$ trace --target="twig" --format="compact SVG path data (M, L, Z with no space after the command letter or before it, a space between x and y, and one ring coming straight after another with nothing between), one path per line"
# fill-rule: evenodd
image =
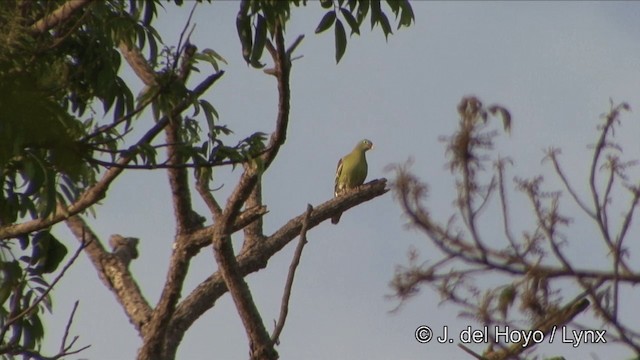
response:
M303 249L306 243L308 242L306 236L309 224L309 219L313 209L312 205L308 204L307 206L307 210L301 229L299 241L290 265L281 304L280 313L277 323L271 338L273 342L277 345L279 344L279 337L284 327L288 311L288 307L292 288L296 270L299 264Z
M479 355L463 344L459 343L458 346L459 347L473 357L479 360L485 360L486 358L480 355Z
M557 155L559 150L553 149L548 151L547 156L552 162L555 170L558 175L563 183L565 187L572 197L578 206L588 215L593 219L597 220L595 212L590 209L582 202L573 188L569 183L557 160Z
M65 327L65 331L61 344L60 348L60 352L62 352L68 349L66 346L67 339L68 337L74 316L79 304L79 300L76 300L73 307L72 311ZM71 346L74 343L72 342Z
M78 353L90 347L92 345L88 345L81 348L72 352L68 352L75 343L79 336L75 336L74 338L68 346L66 345L71 326L77 309L79 304L77 299L74 304L73 308L67 323L65 327L65 331L62 342L60 347L59 356L69 355Z
M44 299L64 275L66 272L75 261L84 248L90 243L83 241L73 255L65 265L60 272L43 293L35 300L33 304L15 316L8 320L4 326L8 328L13 324L19 319L32 311L38 304L44 300Z

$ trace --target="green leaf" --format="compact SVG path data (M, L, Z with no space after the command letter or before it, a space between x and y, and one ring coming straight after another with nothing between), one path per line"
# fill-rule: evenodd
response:
M220 61L228 65L228 63L225 58L220 55L215 51L212 49L207 48L207 49L204 50L203 53L207 54Z
M248 64L251 60L251 54L253 45L251 24L250 17L245 13L240 12L237 16L236 20L236 24L237 30L241 43L242 47L242 51L243 57Z
M47 231L42 231L34 236L33 244L34 242L31 263L36 265L33 272L34 274L38 275L55 271L66 255L67 251L66 247L56 238Z
M215 130L215 119L218 118L218 114L214 107L207 101L205 100L199 100L199 103L203 110L206 118L209 129L209 134L213 135Z
M358 23L351 13L346 9L344 8L340 8L341 12L345 20L346 20L349 25L351 29L351 34L355 33L359 35L360 35L360 32Z
M375 26L380 20L382 13L383 15L380 4L380 0L372 0L371 3L371 13L370 18L371 28L372 30Z
M386 15L382 12L380 14L380 25L384 33L386 39L387 38L388 40L388 35L391 34L392 34L392 32L389 21Z
M320 33L326 30L333 25L336 20L336 14L334 10L327 12L323 17L315 30L316 34Z
M320 0L320 4L323 8L327 9L332 7L333 5L333 1L331 0Z
M31 326L31 334L33 337L36 343L40 343L44 336L44 328L42 323L40 317L36 315L37 316L32 316L30 320Z
M345 30L340 20L337 20L335 26L335 35L336 63L338 63L344 54L346 49L347 41Z
M401 10L400 15L400 20L398 25L398 29L403 26L407 27L411 25L412 22L415 22L415 18L411 5L408 0L401 0L400 3Z
M4 302L8 299L12 289L10 287L3 283L3 286L0 287L0 305L4 304Z
M358 2L357 0L348 0L348 5L351 12L353 12L355 9Z
M20 235L17 237L20 245L21 250L25 250L28 247L29 243L29 237L30 236L22 234L24 235Z
M400 1L396 0L386 0L386 1L388 5L396 16L397 17L399 12L400 6Z
M39 158L38 160L35 155L31 155L31 161L24 161L24 170L23 176L25 181L28 181L28 186L23 195L30 196L38 192L43 185L45 181L45 173Z
M359 24L362 24L363 20L366 18L370 5L370 0L364 0L360 2L359 1L359 5L357 13L356 18Z
M56 195L55 176L55 172L51 170L46 170L46 183L45 187L46 193L45 197L41 200L45 203L44 209L40 215L43 218L55 213L56 203Z
M255 68L261 68L265 65L260 62L265 45L267 37L267 27L266 20L263 15L258 14L257 18L255 34L254 42L251 55L251 65Z

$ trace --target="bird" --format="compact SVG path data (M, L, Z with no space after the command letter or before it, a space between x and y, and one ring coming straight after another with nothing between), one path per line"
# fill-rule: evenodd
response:
M337 197L349 190L357 187L363 184L366 178L368 169L365 152L373 148L373 143L367 139L359 141L351 152L340 159L338 163L335 178L334 196ZM331 220L332 224L338 224L342 213L338 214L333 216Z

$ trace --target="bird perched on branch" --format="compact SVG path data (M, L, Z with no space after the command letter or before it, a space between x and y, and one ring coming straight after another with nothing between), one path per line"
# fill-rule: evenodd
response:
M334 196L337 197L347 191L347 190L355 188L363 184L366 178L368 169L365 152L373 148L373 144L370 140L364 139L359 142L351 152L340 159L338 163L335 179ZM341 213L332 217L331 222L336 225L339 221L341 216Z

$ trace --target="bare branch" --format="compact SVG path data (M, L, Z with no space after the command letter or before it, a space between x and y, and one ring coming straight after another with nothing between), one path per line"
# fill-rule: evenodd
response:
M562 181L564 185L567 190L571 195L578 206L587 214L593 219L597 219L595 212L588 208L588 206L584 204L568 181L558 162L557 156L559 153L559 149L550 149L547 153L546 158L550 159L553 165L556 172Z
M215 302L228 291L220 273L216 272L195 288L178 306L169 327L165 352L174 352L185 332L202 314L214 306ZM243 277L266 267L269 259L300 234L306 212L289 221L265 240L252 247L244 248L237 258L238 269ZM308 229L312 229L322 222L329 219L338 212L343 212L362 203L382 195L388 191L386 187L386 179L378 179L363 185L356 191L350 192L340 197L335 198L315 207L308 221Z
M304 218L300 235L300 238L290 265L289 270L281 303L280 314L274 330L272 334L271 339L275 344L279 344L279 337L284 327L288 311L288 306L296 270L299 264L303 249L307 242L306 234L308 227L309 219L313 210L312 206L308 203L306 214Z
M90 347L92 345L88 345L76 350L71 351L71 349L77 340L79 336L75 336L73 340L67 346L67 341L71 326L73 322L74 316L80 302L76 300L73 307L72 311L65 327L65 331L60 347L58 355L54 358L61 358L65 356L76 354Z
M506 159L499 159L495 166L497 170L498 174L498 185L503 219L503 223L505 235L510 244L512 248L515 252L517 257L521 257L520 252L510 228L509 212L508 210L504 178L504 174L506 163L510 160Z
M37 33L43 33L51 29L61 23L67 20L75 13L91 3L94 0L68 0L51 13L46 15L31 26L31 31Z
M81 242L86 242L85 251L96 269L99 276L107 288L114 294L132 323L142 336L146 331L146 326L151 316L151 308L142 294L142 292L124 264L118 258L106 251L97 237L85 223L81 217L76 215L69 218L65 221L68 227L77 239Z

